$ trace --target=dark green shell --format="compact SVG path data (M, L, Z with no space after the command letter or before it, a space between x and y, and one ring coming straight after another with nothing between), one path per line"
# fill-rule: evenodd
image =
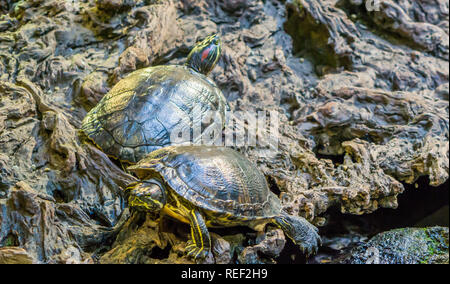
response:
M223 129L225 121L225 112L227 108L227 102L220 90L213 81L203 75L185 66L157 66L137 70L118 82L88 114L83 121L82 130L91 140L107 154L126 162L135 163L154 150L171 145L170 136L171 131L181 124L192 129L192 119L198 116L198 112L205 113L209 111L219 112L223 123L218 128ZM218 126L212 125L203 125L204 129ZM195 143L197 137L193 139Z
M180 146L163 148L150 154L134 166L127 168L137 174L139 178L144 179L158 173L176 193L197 207L217 213L229 214L235 217L244 217L248 219L271 218L280 214L281 208L281 203L275 194L271 192L264 176L245 156L229 148L209 146Z

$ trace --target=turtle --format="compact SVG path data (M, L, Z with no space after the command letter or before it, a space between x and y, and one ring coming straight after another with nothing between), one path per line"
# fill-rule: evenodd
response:
M190 224L191 235L186 247L186 254L195 259L204 259L211 252L211 241L208 228L246 226L256 231L264 231L266 224L274 224L283 230L286 235L308 255L316 253L321 242L317 228L302 217L290 215L282 209L281 201L269 188L266 178L259 169L242 154L228 147L201 145L192 145L188 146L170 146L155 151L149 154L135 165L129 166L128 170L135 174L140 180L129 185L125 190L129 206L138 211L151 212L174 218L184 223Z
M188 55L185 65L163 65L144 68L131 73L117 83L99 102L95 107L88 112L82 122L81 131L98 147L109 156L128 164L134 164L150 152L166 146L187 143L201 144L201 137L214 133L218 134L224 128L226 113L229 108L227 101L219 88L211 79L207 77L216 65L221 55L222 43L219 35L215 34L206 38L195 46ZM215 116L206 124L201 118ZM199 131L194 130L194 124L201 126ZM179 133L186 134L179 139Z

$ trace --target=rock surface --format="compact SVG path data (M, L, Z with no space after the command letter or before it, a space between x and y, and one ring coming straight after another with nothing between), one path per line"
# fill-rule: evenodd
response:
M181 1L115 0L50 1L36 0L0 0L0 247L19 246L38 262L48 263L73 261L119 263L189 262L182 254L188 231L173 225L160 233L154 218L126 214L122 188L134 180L98 149L86 142L78 130L83 117L116 82L132 71L145 66L163 64L181 64L195 42L218 31L224 43L223 57L211 76L223 91L233 111L276 111L279 119L279 145L276 153L257 147L237 147L266 174L275 192L280 193L285 208L292 214L298 214L319 225L324 221L323 215L330 207L339 206L342 213L363 214L382 208L397 208L397 195L404 191L403 183L414 183L420 176L428 176L432 186L443 184L449 176L449 133L448 0L413 1L382 0L379 11L368 11L362 1L347 0L239 1L185 0ZM285 236L268 236L258 249L257 235L228 233L217 244L218 251L230 249L230 257L219 261L263 262L259 255L251 259L252 252L269 250L274 258Z
M348 256L343 257L339 262L345 264L449 264L449 229L441 227L433 227L431 228L412 228L398 229L382 233L374 237L367 242L357 247L350 252Z
M23 248L15 247L7 247L3 248L0 248L0 264L32 264L35 262L34 261Z

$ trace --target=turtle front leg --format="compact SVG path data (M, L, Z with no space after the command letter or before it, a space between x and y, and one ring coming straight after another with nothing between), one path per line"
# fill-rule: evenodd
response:
M207 256L210 251L211 247L211 241L209 233L204 220L202 216L199 212L195 210L191 210L188 217L189 217L191 228L191 239L186 247L186 252L188 256L197 259L203 259Z
M283 212L279 216L274 218L275 220L275 224L281 228L288 237L292 239L294 243L300 247L302 251L308 255L306 256L317 253L318 249L322 242L320 237L318 234L318 230L315 226L311 224L305 219L300 217L293 216Z

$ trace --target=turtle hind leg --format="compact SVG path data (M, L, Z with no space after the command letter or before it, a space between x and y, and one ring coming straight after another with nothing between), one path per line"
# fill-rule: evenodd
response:
M207 230L206 224L202 216L199 212L195 210L191 210L188 217L189 217L191 228L191 239L186 247L186 252L188 256L197 259L202 259L206 258L210 251L211 247L211 241L208 229Z
M318 230L315 226L311 224L305 219L301 217L292 216L282 211L281 215L274 218L274 223L281 228L288 237L293 240L293 242L301 248L302 252L306 253L308 256L317 253L318 248L321 244L321 239L318 234Z

